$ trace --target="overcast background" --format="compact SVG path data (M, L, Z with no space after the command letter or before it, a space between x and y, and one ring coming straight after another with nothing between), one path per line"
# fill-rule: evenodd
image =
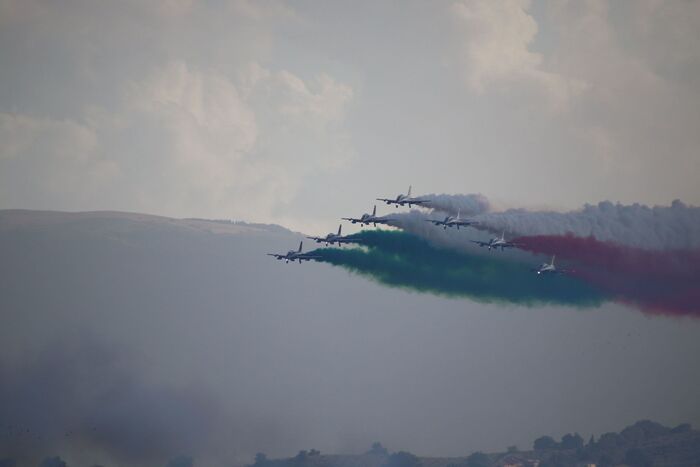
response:
M0 403L0 455L22 459L21 465L34 466L44 456L60 455L73 466L157 466L180 454L192 455L200 466L222 466L251 461L258 450L273 456L290 456L313 447L325 453L363 453L377 440L393 451L406 450L425 456L464 456L476 450L501 451L513 443L526 450L538 436L579 432L585 437L618 430L640 419L651 419L672 426L685 422L700 424L699 320L644 315L635 309L609 304L593 309L485 304L463 299L449 299L386 287L323 263L283 264L263 254L296 246L299 236L282 230L98 213L76 215L0 211Z
M0 6L0 207L78 210L117 209L175 216L219 217L281 223L305 231L324 232L336 225L337 218L370 209L374 197L396 195L412 183L416 192L481 192L504 205L570 208L605 199L627 203L669 204L675 197L692 204L700 203L698 145L700 138L700 2L606 1L331 2L162 1L86 2L1 1Z
M370 210L375 197L394 196L412 184L416 193L484 193L498 206L567 209L602 200L668 205L674 199L700 204L700 2L672 1L257 2L164 0L107 2L0 0L0 209L121 210L179 217L229 218L272 223L315 234L336 230L339 218ZM25 226L22 214L5 212L0 220L0 338L0 413L42 434L41 449L28 442L20 451L61 455L79 464L162 465L170 455L191 454L216 466L251 459L256 451L285 456L312 447L334 452L363 452L373 440L423 455L457 455L518 444L523 448L541 434L602 433L648 417L670 425L700 421L699 321L648 316L616 304L588 310L487 305L392 290L324 264L282 265L263 255L295 247L298 236L275 230L188 235L153 224L111 219L57 225L43 214ZM1 438L0 447L17 446L13 438Z

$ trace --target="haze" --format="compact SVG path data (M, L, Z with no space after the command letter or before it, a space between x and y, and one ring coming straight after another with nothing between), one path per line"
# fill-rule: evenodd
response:
M690 204L700 204L698 146L700 142L700 5L696 2L619 1L553 2L503 1L429 2L274 2L169 0L146 2L51 2L4 0L0 5L0 207L72 210L112 209L183 217L196 216L280 223L306 232L324 233L337 227L337 218L367 211L376 196L394 196L412 184L416 193L481 193L505 205L571 208L603 200L667 205L676 197Z
M376 197L394 197L412 185L415 193L483 193L497 209L513 207L565 210L600 201L670 205L676 198L690 206L700 204L700 2L615 1L287 2L165 0L108 2L0 0L0 418L37 435L26 442L0 435L0 451L34 465L47 455L60 455L72 465L162 465L181 453L212 467L250 462L257 451L278 457L314 447L324 452L365 452L374 441L422 455L447 456L530 445L536 437L577 431L587 438L647 418L672 426L685 422L700 424L700 320L647 315L610 302L594 309L514 306L438 297L384 286L324 263L282 264L264 254L294 249L303 234L321 235L337 229L340 218L370 211ZM185 218L237 220L244 223L212 222ZM380 204L378 214L398 211Z

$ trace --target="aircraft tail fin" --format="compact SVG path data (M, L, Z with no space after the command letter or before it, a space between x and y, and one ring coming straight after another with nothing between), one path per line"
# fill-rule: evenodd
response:
M554 266L555 259L555 255L552 256L551 265Z
M505 230L503 230L501 240L505 240Z
M300 243L298 251L300 254L302 251L302 249L303 241L300 241Z
M342 224L340 224L339 227L337 235L340 236L341 234L342 228Z
M375 216L376 216L376 205L374 205L373 211L372 215Z
M457 218L455 219L459 220L460 219L461 209L458 208Z
M408 193L407 191L407 196L410 197L411 195L412 186L410 185L409 184Z

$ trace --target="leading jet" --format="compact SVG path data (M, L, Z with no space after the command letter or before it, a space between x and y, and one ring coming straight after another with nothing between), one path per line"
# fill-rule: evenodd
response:
M353 224L359 223L363 226L372 224L376 227L377 224L390 224L387 218L376 216L376 206L375 204L372 214L365 213L359 218L343 218L341 219L349 221Z
M300 242L298 250L291 250L284 254L268 253L267 255L275 257L275 259L280 260L285 260L285 264L286 263L298 261L301 265L302 261L308 261L320 258L320 256L314 255L310 255L307 253L302 253L302 248L303 242Z
M471 225L478 224L478 221L467 219L460 219L460 211L458 210L457 216L447 216L442 220L429 219L425 219L426 222L430 222L437 226L442 226L445 230L449 227L455 227L459 230L460 226L467 226Z
M384 202L388 205L394 204L396 208L408 204L409 208L413 205L420 206L430 202L430 200L423 199L419 198L411 197L411 187L410 185L407 194L399 194L395 199L377 198L377 200Z
M506 248L514 248L518 246L517 244L510 242L505 240L505 230L501 237L496 237L492 238L487 242L472 240L470 241L482 247L488 247L488 250L501 248L501 252Z
M336 243L340 246L345 243L354 243L355 241L345 236L341 236L342 228L342 224L339 226L337 234L332 232L328 234L324 237L320 237L308 236L306 238L313 240L317 243L325 243L325 246L333 245Z
M537 268L532 270L539 275L564 274L571 272L574 272L570 270L558 269L555 265L555 255L553 255L550 263L543 263Z

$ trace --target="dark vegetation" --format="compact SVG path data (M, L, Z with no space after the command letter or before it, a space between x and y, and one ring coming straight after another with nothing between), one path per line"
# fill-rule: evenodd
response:
M245 467L506 467L614 467L688 467L700 465L700 431L694 429L688 424L681 424L672 429L651 421L640 421L618 432L603 433L597 440L592 436L586 443L578 433L566 434L558 441L550 436L541 436L534 441L532 450L523 451L512 445L504 453L491 453L475 452L465 457L451 458L422 458L405 451L390 453L381 443L375 442L368 451L359 455L326 455L315 449L302 450L294 457L282 459L269 459L264 453L257 453L252 464ZM190 457L182 455L171 459L164 467L194 467L198 464ZM70 467L59 457L47 457L37 467ZM0 467L21 467L11 458L0 458Z
M301 451L295 458L271 460L259 453L251 467L500 467L504 466L581 467L592 465L599 467L626 466L631 467L675 467L700 465L700 431L695 430L688 424L683 424L671 429L653 421L641 421L625 428L619 433L612 432L602 434L597 440L592 436L586 443L579 433L567 433L559 441L550 436L542 436L536 439L531 450L520 450L515 446L510 446L505 453L491 453L475 452L465 457L455 458L422 458L408 452L389 453L380 443L375 443L369 451L361 455L322 455L317 451Z

